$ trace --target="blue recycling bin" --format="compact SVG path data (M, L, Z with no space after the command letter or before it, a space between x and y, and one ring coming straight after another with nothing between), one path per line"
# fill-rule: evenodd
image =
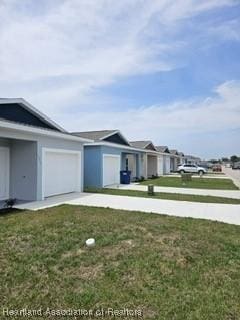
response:
M131 171L127 170L124 170L120 171L120 183L123 184L130 184L131 178Z

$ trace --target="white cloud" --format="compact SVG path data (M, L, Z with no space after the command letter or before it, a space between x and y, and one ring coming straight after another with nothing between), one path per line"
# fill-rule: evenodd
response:
M236 41L240 41L240 31L239 33L240 27L240 21L236 19L232 19L232 20L226 22L219 25L215 25L210 28L209 29L209 35L215 38L219 39L223 41L228 40Z
M190 100L185 100L166 105L155 105L137 108L124 111L104 112L89 112L83 113L79 112L80 119L76 118L76 114L68 116L75 118L75 123L71 122L75 129L80 126L86 129L91 122L91 129L99 129L99 118L102 126L106 129L111 123L111 126L124 128L128 133L133 132L138 135L141 139L152 131L156 137L156 128L165 132L172 130L191 132L205 132L239 128L240 126L240 81L229 81L220 85L213 90L213 95L202 99ZM136 129L141 127L141 131Z
M180 146L190 149L190 142L193 136L197 136L198 145L198 149L204 153L204 149L208 143L206 135L216 134L214 138L218 140L218 134L226 130L230 131L240 129L240 82L234 81L230 81L222 84L215 88L212 96L200 100L190 101L181 101L168 105L156 105L134 109L126 111L110 112L90 112L79 113L69 117L65 122L72 124L67 128L77 131L119 128L127 136L131 139L151 139L157 144L169 144L177 147L176 143ZM235 148L240 149L240 144L237 135L234 141L228 141ZM214 150L214 144L209 148ZM186 139L182 142L181 143L181 139Z
M37 2L29 0L5 0L0 3L0 96L24 96L37 105L47 105L52 115L57 109L59 105L66 108L69 104L69 99L81 102L82 98L93 90L110 84L122 77L139 74L170 70L178 65L173 53L183 46L183 42L172 39L172 34L181 26L181 21L202 12L216 7L233 4L233 0L204 0L200 2L192 0L184 0L180 1L166 0L147 1L141 0L123 0L119 1L109 0L87 1L89 0L45 1ZM75 78L68 82L64 81L57 87L49 87L47 79L51 79L53 83L58 79L70 78ZM37 84L32 90L32 83Z
M41 110L70 130L82 130L119 127L128 136L135 138L150 138L157 142L170 143L179 135L208 132L239 127L239 83L227 82L216 88L215 96L199 101L181 101L165 106L156 105L119 112L109 110L104 112L99 106L106 100L111 105L111 96L103 96L99 102L96 92L124 77L170 70L184 64L182 53L178 59L178 54L184 48L190 51L190 36L178 36L184 29L184 23L197 15L222 6L234 5L237 1L231 0L183 0L179 1L169 0L146 1L142 0L98 0L94 1L84 0L44 0L40 1L28 0L1 0L0 5L0 97L24 97ZM238 38L236 31L237 21L224 25L224 34L234 39ZM202 26L199 31L208 36L214 30L208 25L209 30L205 30ZM219 25L218 35L223 31Z

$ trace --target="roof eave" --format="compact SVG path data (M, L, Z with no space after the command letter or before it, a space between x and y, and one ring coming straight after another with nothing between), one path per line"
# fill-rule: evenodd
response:
M35 127L18 124L8 121L3 120L5 121L0 120L0 128L1 128L9 130L13 130L17 132L19 132L19 131L24 133L40 135L45 136L49 136L54 138L58 138L66 140L77 141L84 143L89 142L93 142L93 140L81 138L82 137L77 137L73 135L66 133L56 131L52 130L39 128Z

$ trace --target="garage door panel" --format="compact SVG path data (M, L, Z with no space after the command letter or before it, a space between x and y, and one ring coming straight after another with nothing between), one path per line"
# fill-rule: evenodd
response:
M103 186L118 184L120 183L120 156L112 155L103 155Z
M9 149L4 147L0 147L0 200L4 200L8 198L9 196Z
M80 181L81 177L80 172L80 157L79 153L70 153L60 152L48 151L45 153L44 166L44 197L73 192L80 191Z
M158 157L158 175L162 175L163 173L163 158L162 157Z
M170 173L170 158L168 157L166 157L166 173Z

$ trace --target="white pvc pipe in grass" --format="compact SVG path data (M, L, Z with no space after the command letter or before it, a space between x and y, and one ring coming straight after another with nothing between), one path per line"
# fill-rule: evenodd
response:
M94 238L90 238L85 241L87 242L85 242L87 247L91 247L95 246L95 239Z

